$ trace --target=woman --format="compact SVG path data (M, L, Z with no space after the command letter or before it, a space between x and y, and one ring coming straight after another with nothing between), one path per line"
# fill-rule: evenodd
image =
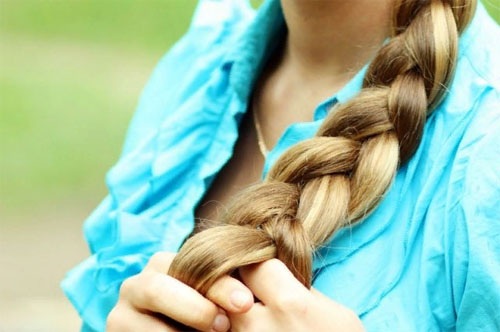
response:
M397 330L406 331L438 330L493 331L500 327L499 233L498 217L499 177L494 166L499 157L499 68L492 62L500 52L490 41L499 40L498 28L474 1L369 1L332 1L268 0L254 17L249 5L235 0L201 2L189 31L161 62L146 89L130 129L120 162L108 173L110 195L87 221L85 230L93 255L69 274L62 286L83 317L84 330L104 330L106 317L109 331L172 331L190 329L209 331ZM264 182L235 195L264 176ZM195 233L175 255L167 252L176 252L197 226Z

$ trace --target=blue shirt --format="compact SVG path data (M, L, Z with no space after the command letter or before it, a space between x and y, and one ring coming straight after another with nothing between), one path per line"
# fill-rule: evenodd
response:
M394 183L376 210L360 224L340 230L315 256L313 286L331 298L351 308L359 315L368 331L498 331L500 327L500 111L499 29L479 4L475 18L461 38L456 74L447 97L428 119L421 144L412 159L398 170ZM68 273L61 286L84 320L83 330L104 330L106 316L117 300L119 287L124 279L141 271L151 255L159 250L176 251L194 226L194 211L215 176L229 159L238 136L238 123L247 108L247 101L258 73L278 38L282 38L284 23L279 1L268 0L256 14L245 0L201 0L188 32L162 59L144 90L129 130L120 159L106 176L109 194L85 223L84 230L92 255ZM295 143L312 136L333 104L346 101L360 90L364 68L341 91L317 106L311 122L293 124L287 128L265 161L264 175L282 152Z

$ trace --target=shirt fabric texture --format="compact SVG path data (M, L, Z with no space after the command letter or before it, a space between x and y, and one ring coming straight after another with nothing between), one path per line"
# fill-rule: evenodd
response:
M339 231L328 244L315 254L313 286L331 298L353 309L359 316L368 331L500 331L500 134L500 68L499 29L479 3L475 18L460 39L459 58L454 79L446 99L428 118L421 143L413 158L399 169L390 189L376 210L362 222ZM238 124L245 112L254 82L267 58L284 34L284 21L278 0L267 0L256 14L246 0L201 0L187 33L160 61L144 90L128 132L121 157L105 178L110 193L84 223L84 232L92 255L69 272L61 285L82 318L84 331L104 331L106 316L117 301L119 288L124 279L140 272L152 254L158 251L177 251L194 226L194 211L214 178L231 156L238 134ZM360 90L366 66L340 91L317 106L312 122L291 124L285 131L266 159L263 176L283 152L292 145L313 135L334 104L347 101Z

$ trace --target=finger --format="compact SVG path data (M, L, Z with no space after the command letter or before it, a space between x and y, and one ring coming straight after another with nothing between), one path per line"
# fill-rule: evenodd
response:
M175 257L175 254L170 252L158 252L154 254L153 254L149 260L144 270L152 270L160 272L167 273L170 266L172 262Z
M228 313L231 323L231 332L248 331L268 331L272 330L272 326L269 326L268 322L272 321L269 316L269 310L261 303L255 303L248 312L244 313Z
M137 276L127 279L122 286L121 292L131 305L139 310L153 312L162 314L178 322L196 329L204 331L214 330L217 331L227 331L229 328L229 321L225 314L220 314L217 306L190 287L174 278L162 273L152 272L143 272Z
M128 305L122 304L118 304L110 313L107 318L106 331L109 332L146 331L157 332L179 332L179 330L167 325L164 321L157 317L136 311Z
M292 305L297 306L303 306L305 300L310 296L308 289L301 284L281 261L276 259L272 259L262 263L251 265L246 267L240 268L240 274L243 281L250 289L255 296L261 300L265 305L285 308Z
M223 276L214 283L205 296L213 302L224 309L229 312L238 313L246 312L253 306L253 294L241 281L229 276Z

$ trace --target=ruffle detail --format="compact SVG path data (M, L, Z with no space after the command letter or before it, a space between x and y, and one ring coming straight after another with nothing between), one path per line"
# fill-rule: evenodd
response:
M222 42L230 44L253 14L253 10L239 0L214 1L204 0L200 4L189 32L159 63L143 93L136 113L129 129L125 146L119 162L108 172L106 180L110 193L85 222L84 230L92 255L68 273L61 286L83 320L83 330L104 331L106 316L117 301L119 288L123 280L140 272L152 254L159 251L176 251L194 227L193 209L195 205L202 197L209 182L232 155L232 147L237 138L238 121L245 110L245 104L230 91L229 72L231 65L224 62L225 47ZM220 18L227 21L214 23L210 27L200 21L204 14L199 10L205 6L214 6L229 14ZM206 53L199 43L200 39L209 44L218 44L217 48ZM234 28L224 42L220 34L227 32L227 25Z

